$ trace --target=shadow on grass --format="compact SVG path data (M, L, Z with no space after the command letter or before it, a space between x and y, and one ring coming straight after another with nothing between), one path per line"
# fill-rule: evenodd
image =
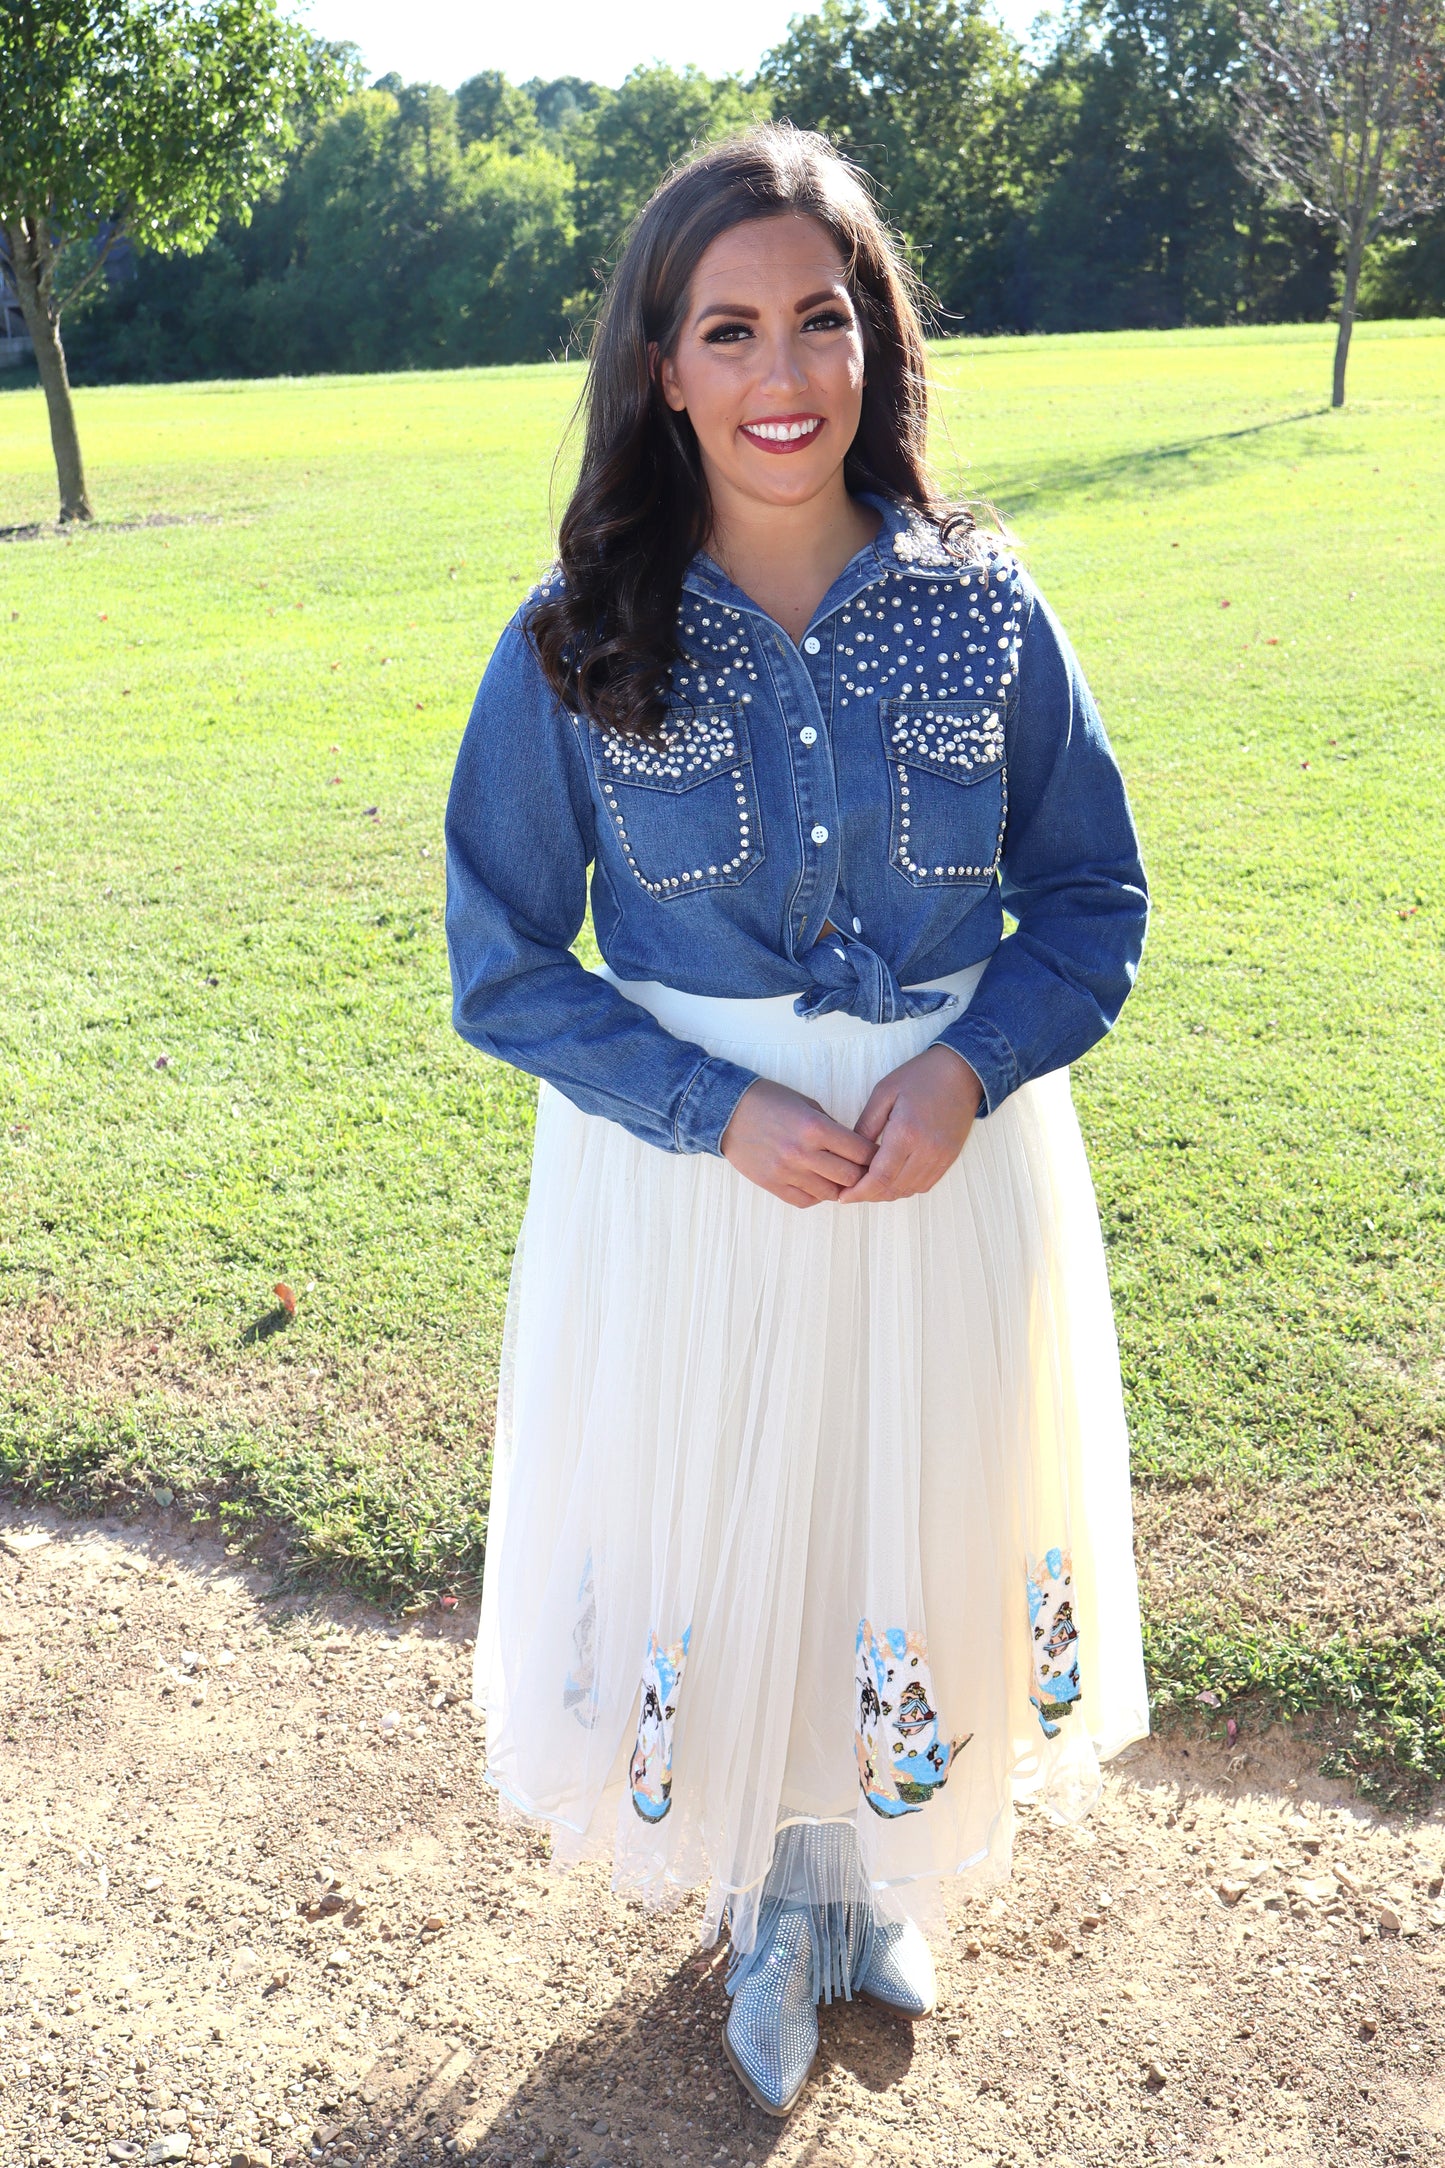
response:
M240 1345L249 1347L265 1342L286 1329L292 1321L290 1314L282 1306L278 1305L257 1319L240 1334Z
M481 2111L467 2097L485 2079L490 2053L441 2038L416 2037L371 2067L359 2089L371 2112L366 2121L323 2131L327 2143L356 2145L357 2162L420 2163L440 2141L451 2156L474 2164L577 2163L580 2168L624 2168L665 2159L679 2168L768 2160L790 2127L756 2108L731 2072L723 2050L725 1951L695 1952L665 1983L622 1996L597 2022L543 2051L500 2106ZM829 2070L844 2069L868 2094L885 2095L906 2078L915 2055L912 2028L872 2005L859 2001L820 2008L820 2049L808 2087L826 2086ZM550 1983L564 1989L568 1979L560 1972Z
M0 527L0 544L6 543L60 538L68 540L87 535L96 536L186 525L222 523L220 515L207 513L179 514L154 513L135 517L115 519L96 518L89 521L50 522L33 522Z
M1089 461L1062 461L1012 476L988 477L985 495L1012 508L1035 510L1093 491L1135 491L1183 479L1202 484L1220 479L1222 456L1232 447L1248 446L1263 453L1272 452L1275 433L1328 417L1332 409L1324 405L1283 417ZM1289 448L1311 454L1344 449L1319 436Z

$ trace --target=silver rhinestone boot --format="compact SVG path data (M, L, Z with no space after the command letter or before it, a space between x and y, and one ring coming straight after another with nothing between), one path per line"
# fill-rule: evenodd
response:
M781 2118L791 2112L805 2085L820 2043L815 1997L810 1989L813 1966L812 1934L807 1909L791 1905L780 1908L746 1975L734 1990L724 2032L724 2045L731 2067L754 2102L767 2114Z
M735 1953L726 1984L734 2003L723 2036L731 2064L753 2099L771 2115L786 2115L800 2094L818 2047L817 2003L851 1996L870 1962L874 1925L871 1895L858 1853L856 1831L851 1822L823 1822L800 1818L780 1827L757 1918L754 1945Z
M931 2015L936 2003L937 1985L932 1954L921 1931L911 1920L891 1921L876 1920L869 1963L856 1984L859 1994L912 2020Z

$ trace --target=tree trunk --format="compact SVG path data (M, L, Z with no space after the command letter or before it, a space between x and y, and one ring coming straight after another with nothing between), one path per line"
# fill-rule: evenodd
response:
M61 523L92 520L92 516L58 318L50 304L43 246L30 219L16 219L5 226L12 269L24 319L34 346L40 380L45 394L59 489Z
M1346 368L1364 249L1364 230L1361 224L1350 234L1347 250L1333 373L1332 407L1339 408L1345 404Z

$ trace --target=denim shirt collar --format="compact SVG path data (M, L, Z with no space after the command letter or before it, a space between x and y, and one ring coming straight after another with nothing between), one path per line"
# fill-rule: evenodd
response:
M852 557L817 606L810 623L818 623L889 574L910 569L931 580L959 575L964 568L943 547L936 528L913 506L871 490L856 491L857 500L877 510L883 519L878 534ZM699 550L691 561L682 582L684 591L753 616L767 616L761 605L734 584L705 550Z

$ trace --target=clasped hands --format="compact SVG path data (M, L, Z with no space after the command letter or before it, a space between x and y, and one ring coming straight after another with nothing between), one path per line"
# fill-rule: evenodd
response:
M816 1100L770 1079L758 1078L742 1093L719 1143L722 1156L747 1178L785 1202L804 1208L822 1201L883 1202L920 1194L932 1188L959 1156L984 1098L981 1083L972 1067L950 1048L934 1044L887 1074L875 1086L852 1129L834 1120Z

